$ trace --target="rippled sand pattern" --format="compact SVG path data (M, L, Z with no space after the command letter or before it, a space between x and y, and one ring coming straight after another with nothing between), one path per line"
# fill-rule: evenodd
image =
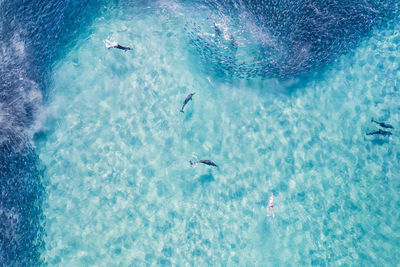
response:
M183 29L184 25L177 6L175 11L147 12L140 15L115 14L94 23L91 38L80 41L70 54L57 65L54 77L54 91L49 100L47 126L51 131L45 143L40 144L40 158L47 167L48 199L45 208L47 236L44 258L50 265L73 266L143 266L152 264L182 266L230 266L369 265L392 266L400 261L399 238L400 178L399 113L400 93L399 89L400 35L398 31L378 32L353 54L341 57L339 61L294 89L288 87L289 82L265 81L222 80L204 72L204 66L188 45ZM371 117L389 122L395 127L392 137L368 137L365 133L379 128L370 122ZM111 39L132 47L133 51L107 50L102 42ZM221 168L213 168L203 165L191 169L189 162L195 158L213 160ZM273 191L275 198L275 218L268 217L268 199ZM179 112L186 95L197 92L183 114Z

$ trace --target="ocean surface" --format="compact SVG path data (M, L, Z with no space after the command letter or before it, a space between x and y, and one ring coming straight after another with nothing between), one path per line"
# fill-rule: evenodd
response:
M234 0L174 1L59 1L54 3L0 1L0 56L0 265L9 266L368 266L396 266L400 261L400 4L396 1L307 1L238 1ZM365 135L382 128L370 119L392 124L391 136ZM109 41L132 47L129 51L106 48ZM213 160L219 168L200 164L193 166L188 161ZM189 93L196 93L181 113L182 103ZM272 193L274 197L274 216L270 216L268 204Z

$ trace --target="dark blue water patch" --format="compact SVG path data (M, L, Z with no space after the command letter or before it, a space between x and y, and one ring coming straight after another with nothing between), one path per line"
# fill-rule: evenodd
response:
M38 168L39 164L39 160L32 147L26 146L17 151L10 149L11 144L5 142L0 145L0 262L2 266L34 266L40 263L40 252L44 245L42 239L44 232L41 222L42 220L42 203L45 193L43 183L43 171Z
M89 34L87 27L103 8L104 4L111 6L113 2L99 1L76 1L72 0L58 1L44 1L19 0L15 1L0 1L0 157L0 262L2 266L35 266L40 264L40 252L43 245L43 230L40 225L42 216L42 201L44 194L43 177L39 168L40 162L31 144L36 122L46 91L53 63L68 52L78 38ZM37 141L45 141L45 136L40 133L33 138Z
M9 136L13 136L13 141L20 143L26 136L31 137L33 127L42 104L43 97L51 68L54 61L68 51L68 47L80 36L86 27L98 13L104 1L88 1L82 2L69 0L63 1L38 1L19 0L15 1L0 1L0 8L0 116L8 119L0 119L0 142L10 140Z
M341 55L350 51L375 28L382 27L394 21L399 15L400 2L396 0L383 1L353 0L250 0L238 1L234 0L218 1L204 1L215 14L210 15L209 19L201 21L197 18L188 21L186 28L191 44L196 48L206 65L206 69L213 69L216 75L229 76L235 76L243 78L262 77L267 78L271 77L286 78L310 72L321 68L332 62ZM240 49L251 50L246 60L236 56Z
M13 47L17 37L25 46L24 53L24 61L21 65L16 59L19 55L12 54L7 65L12 65L16 68L23 69L20 65L29 67L28 78L39 82L46 78L44 74L51 69L53 62L67 53L69 46L73 46L75 41L80 38L94 18L99 15L105 5L112 6L114 1L76 1L72 0L56 1L44 1L19 0L15 1L3 1L0 5L0 13L2 17L0 21L0 26L1 39L3 46Z

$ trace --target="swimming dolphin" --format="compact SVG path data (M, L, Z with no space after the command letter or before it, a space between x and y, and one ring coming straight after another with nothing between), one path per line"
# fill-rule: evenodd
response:
M273 193L272 193L269 199L268 207L269 209L268 216L271 216L271 214L273 218L275 216L273 210Z
M132 48L127 46L123 46L123 45L118 44L115 46L112 47L115 48L120 49L126 51L128 50L132 50Z
M220 27L214 22L214 29L217 35L220 36L222 35L222 31Z
M388 136L392 135L392 133L388 131L385 131L380 129L377 131L368 133L365 135L379 135Z
M384 128L389 128L394 129L394 127L392 125L384 123L385 122L380 122L376 121L373 119L371 119L371 122L373 122Z
M120 49L125 51L130 50L132 50L132 48L127 46L125 46L118 44L113 44L115 45L111 45L107 47L108 49L113 48L115 48Z
M106 40L104 42L106 46L108 49L113 48L115 48L120 49L125 51L129 50L133 50L132 49L131 47L121 45L114 41Z
M191 100L192 100L192 96L196 94L194 93L192 93L188 95L184 101L182 108L180 111L180 112L184 113L184 112L183 110L187 103Z
M238 48L238 45L235 38L234 39L233 35L230 35L230 38L229 38L232 45L235 50Z
M232 34L229 34L222 30L219 24L216 24L214 21L214 29L217 35L217 36L222 37L220 36L225 35L223 36L225 40L229 40L232 46L235 50L239 47L238 46L236 39L234 38Z
M200 160L195 162L189 161L191 165L192 166L196 164L197 165L198 163L202 163L206 165L217 167L219 166L217 165L213 162L210 160Z

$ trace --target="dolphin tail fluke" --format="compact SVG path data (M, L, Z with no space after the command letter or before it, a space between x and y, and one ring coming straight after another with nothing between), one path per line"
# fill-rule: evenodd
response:
M181 110L179 111L183 113L184 113L183 109Z
M198 162L194 161L196 162L194 162L190 160L191 161L189 161L192 168L196 168L198 166Z

